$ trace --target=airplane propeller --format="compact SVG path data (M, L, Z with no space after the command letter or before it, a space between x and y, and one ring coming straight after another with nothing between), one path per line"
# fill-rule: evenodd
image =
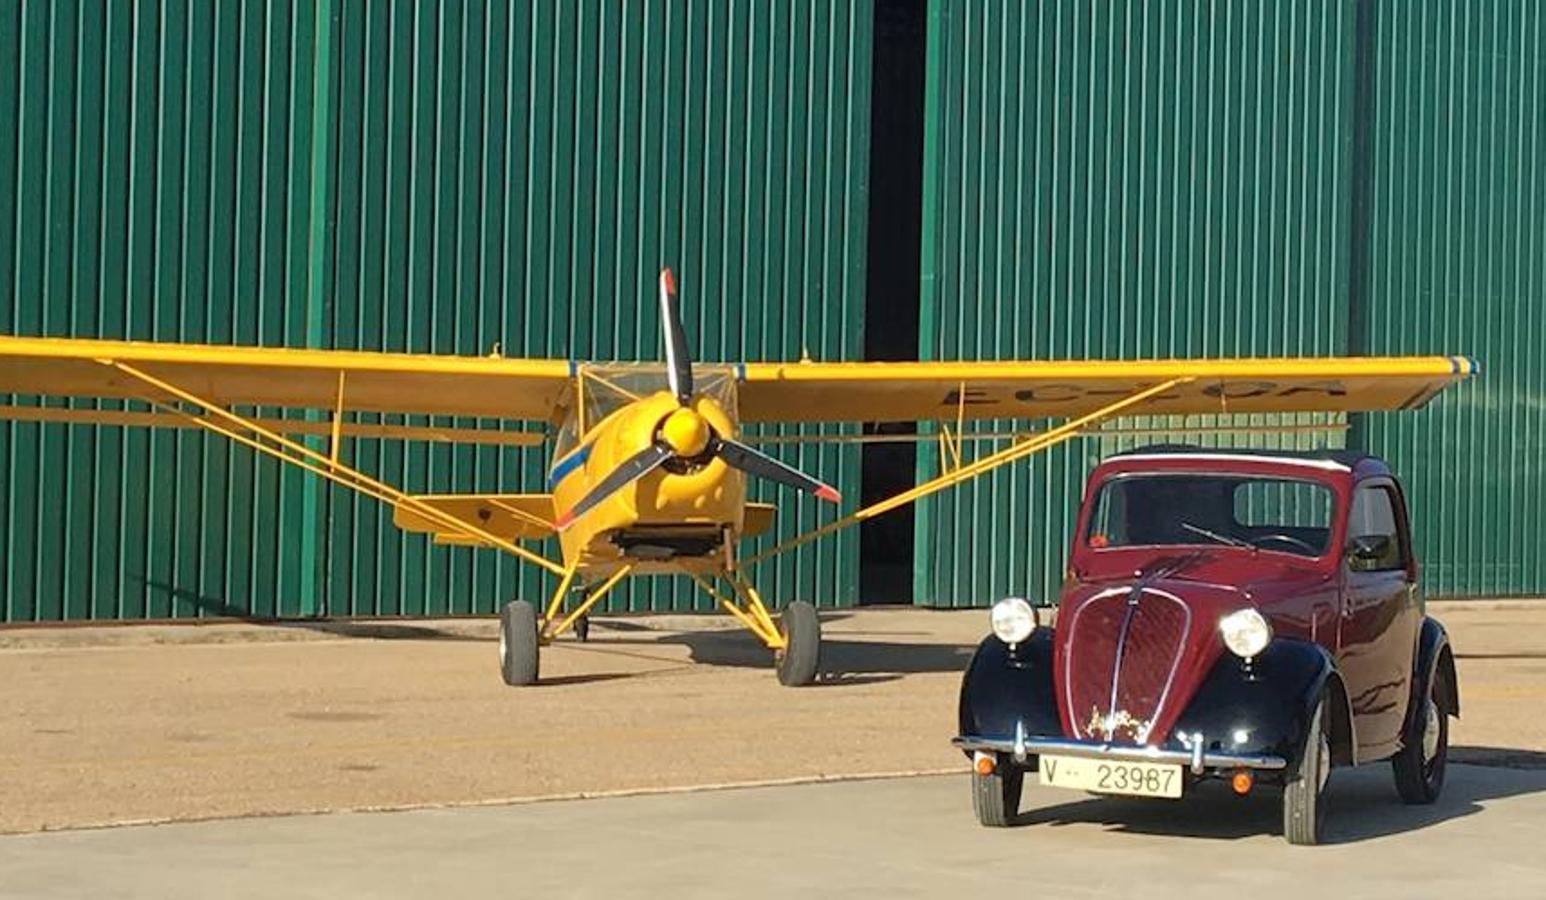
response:
M841 502L841 495L835 489L766 454L740 442L717 434L691 405L694 388L692 362L677 304L675 280L670 268L664 268L659 277L660 305L663 324L668 385L680 406L664 418L657 429L652 443L620 464L555 521L555 528L561 530L616 492L676 458L701 463L717 457L730 466L748 474L787 485L833 503Z

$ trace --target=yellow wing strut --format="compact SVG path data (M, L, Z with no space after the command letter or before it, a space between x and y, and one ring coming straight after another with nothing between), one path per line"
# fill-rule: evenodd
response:
M431 521L445 526L447 532L469 535L561 576L566 572L563 567L513 542L443 512L439 509L275 431L128 364L108 359L99 361L156 389L204 410L205 415L197 415L148 397L144 398L159 409L181 417L200 427L390 505L405 507Z
M1000 466L1074 438L1088 427L1193 380L1187 377L1170 379L1135 392L1050 430L1029 436L991 455L951 470L935 478L766 550L742 561L743 566L752 565L844 528L854 525L985 473Z

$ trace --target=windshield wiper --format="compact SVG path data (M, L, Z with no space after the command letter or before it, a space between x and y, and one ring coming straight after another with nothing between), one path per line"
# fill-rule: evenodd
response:
M1183 521L1179 523L1181 527L1192 532L1212 539L1220 543L1245 549L1256 550L1255 545L1243 540L1223 535L1187 522Z

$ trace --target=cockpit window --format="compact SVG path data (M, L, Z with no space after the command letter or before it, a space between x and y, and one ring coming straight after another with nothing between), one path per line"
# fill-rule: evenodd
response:
M1120 475L1103 483L1098 489L1085 541L1093 548L1169 545L1228 545L1319 557L1327 551L1334 498L1330 489L1318 483L1293 479L1189 474Z
M561 459L577 447L594 427L607 418L643 398L668 390L669 380L663 363L593 363L582 365L579 369L581 383L579 387L581 416L571 409L559 423L553 458ZM711 397L733 420L737 410L737 383L735 367L720 363L695 363L692 370L694 395Z

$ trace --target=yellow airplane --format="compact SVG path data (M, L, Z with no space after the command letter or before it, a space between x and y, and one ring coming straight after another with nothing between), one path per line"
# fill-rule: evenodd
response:
M524 686L538 679L540 648L572 629L584 636L589 611L628 574L685 574L771 650L783 685L807 685L819 676L821 634L816 609L807 602L787 603L776 620L746 574L751 566L783 552L1076 437L1122 416L1336 412L1415 408L1479 368L1467 357L1216 359L1099 361L692 363L669 268L660 274L659 301L665 336L665 363L597 364L569 361L0 336L0 394L144 401L149 411L14 404L0 407L0 418L138 426L202 428L389 504L397 525L445 543L495 548L550 571L558 582L543 608L522 600L509 601L501 612L500 662L505 683ZM936 421L945 464L943 474L744 559L738 543L770 529L776 509L746 500L746 475L765 478L838 504L839 491L739 439L741 424L761 422L853 422ZM547 431L393 425L361 421L359 413L425 414L544 424L554 430L552 467L545 492L478 495L409 495L348 464L342 453L348 437L532 446L547 442ZM965 423L987 419L1047 422L1042 430L998 436L1008 445L967 461ZM261 418L246 412L257 405L307 412L303 417ZM525 545L557 535L561 553L556 561ZM852 435L824 435L811 440L852 440Z

